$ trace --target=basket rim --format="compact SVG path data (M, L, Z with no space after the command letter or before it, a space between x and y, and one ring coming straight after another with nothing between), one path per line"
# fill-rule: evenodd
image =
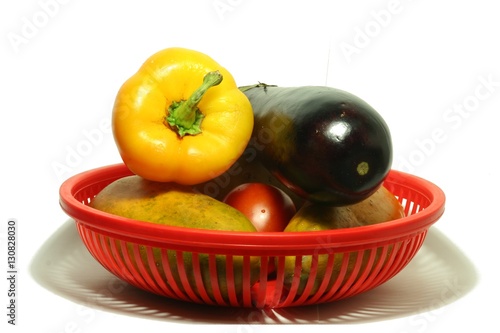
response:
M197 248L211 248L215 249L228 248L253 251L257 248L262 248L275 254L281 250L288 250L292 248L297 250L310 249L320 246L351 249L356 246L362 246L369 243L381 244L398 239L403 239L426 230L439 219L444 212L445 200L445 195L441 188L426 179L397 170L390 170L385 182L407 187L429 199L430 204L424 209L415 214L398 219L377 224L351 228L333 230L285 233L281 232L251 233L247 232L206 230L162 225L121 217L100 211L82 203L75 198L75 194L88 187L106 180L112 180L133 174L123 163L119 163L88 170L70 177L61 184L59 191L59 202L63 211L78 223L84 224L88 228L115 237L130 241L141 241L148 245L159 246L167 242L193 251Z

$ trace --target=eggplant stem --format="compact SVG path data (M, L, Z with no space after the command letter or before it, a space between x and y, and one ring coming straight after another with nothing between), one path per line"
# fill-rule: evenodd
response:
M265 91L267 87L277 87L277 85L271 85L264 83L259 82L256 84L244 86L239 87L239 90L243 92L245 92L251 89L260 87L264 87L264 89Z

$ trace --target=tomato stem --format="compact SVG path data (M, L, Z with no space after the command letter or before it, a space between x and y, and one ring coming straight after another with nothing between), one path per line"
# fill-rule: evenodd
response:
M188 99L178 102L174 102L170 105L166 119L166 121L172 129L176 131L180 137L182 137L187 134L194 135L201 133L201 123L204 117L197 105L209 88L216 86L222 82L223 78L222 74L218 71L213 71L206 74L200 87L194 91Z

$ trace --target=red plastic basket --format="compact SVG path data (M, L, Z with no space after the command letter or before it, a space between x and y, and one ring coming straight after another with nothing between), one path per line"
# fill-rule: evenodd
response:
M120 217L99 211L88 206L93 197L108 184L131 173L124 165L118 164L88 171L72 177L62 184L60 190L60 203L63 210L76 221L77 228L83 242L93 256L99 263L116 276L139 288L174 299L214 305L240 307L285 307L329 302L353 296L374 288L387 281L403 269L415 255L423 243L430 226L440 218L444 211L445 196L441 189L427 180L395 170L391 171L384 184L398 199L405 208L406 217L374 225L345 229L322 231L286 233L256 233L217 231L164 226Z

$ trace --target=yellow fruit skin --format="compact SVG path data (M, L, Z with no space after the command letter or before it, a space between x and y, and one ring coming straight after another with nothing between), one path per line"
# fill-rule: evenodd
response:
M232 207L203 194L197 193L189 187L171 183L164 183L148 181L138 176L129 176L120 179L107 186L91 201L90 206L96 209L116 215L146 222L173 226L228 231L256 232L255 226L241 213ZM152 248L152 260L148 260L148 252L146 246L139 244L139 256L135 255L133 243L126 243L128 253L124 253L117 244L122 261L127 254L136 270L140 272L139 263L143 266L154 281L153 273L154 269L168 286L174 284L183 292L187 292L182 283L181 273L185 273L190 287L199 298L201 293L196 282L195 275L194 256L198 256L199 268L205 291L213 300L215 296L210 275L209 255L205 253L178 252L170 249ZM219 290L224 300L228 301L230 287L227 280L226 263L227 259L225 255L215 255L215 264ZM235 294L240 297L243 289L243 256L232 256ZM254 284L259 277L260 263L260 257L250 257L250 283ZM182 260L177 260L177 255L182 255ZM168 280L169 271L173 279ZM154 262L155 267L151 267L150 262Z
M286 227L285 232L315 231L348 228L379 223L403 217L404 210L400 203L383 185L373 195L361 202L350 206L337 207L306 203L302 206ZM321 254L317 256L317 271L314 283L309 295L315 295L324 279L330 255L334 255L332 274L326 290L331 288L339 276L345 255L349 255L347 269L340 286L344 284L350 277L358 259L359 254L363 256L359 272L364 272L370 257L370 250L366 250L360 254L358 252L327 254ZM301 258L302 265L300 275L300 279L296 295L302 295L310 276L314 258L310 254ZM293 283L296 258L295 256L286 256L285 262L284 286L289 289ZM383 249L377 248L375 255L375 263L379 261ZM392 248L387 252L389 256Z
M137 176L129 176L120 179L110 184L99 193L90 204L94 208L116 215L146 222L175 226L204 229L234 231L256 231L251 222L241 213L232 207L210 197L196 192L189 187L173 183L153 182Z

